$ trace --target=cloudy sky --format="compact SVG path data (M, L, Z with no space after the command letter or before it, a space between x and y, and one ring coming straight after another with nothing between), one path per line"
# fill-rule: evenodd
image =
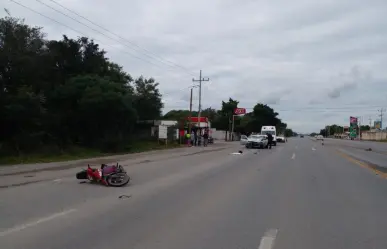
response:
M23 17L28 24L42 26L50 39L60 39L62 33L72 37L85 35L95 39L108 53L108 57L120 64L135 77L142 75L156 78L164 95L165 111L173 109L187 109L189 104L189 88L193 77L198 78L200 68L204 77L209 77L210 81L203 84L202 107L219 108L221 101L231 97L240 101L240 107L251 108L258 102L269 104L290 127L299 132L311 132L333 123L347 126L350 115L362 117L364 123L378 119L378 109L387 108L387 0L381 0L269 0L126 0L54 0L105 28L101 29L57 5L52 0L14 0L55 20L50 20L8 0L0 0L2 4L15 17ZM89 26L89 28L49 8L42 2ZM196 87L194 94L194 107L198 106L198 92ZM1 17L7 14L1 10ZM113 34L119 35L123 40Z

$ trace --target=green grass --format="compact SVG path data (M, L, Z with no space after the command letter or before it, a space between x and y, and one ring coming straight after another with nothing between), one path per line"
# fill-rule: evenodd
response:
M361 139L364 141L377 142L387 142L387 139L377 140Z
M370 140L370 141L383 142L387 142L387 139L382 139L384 140Z
M137 153L149 151L156 150L168 149L181 147L181 145L176 143L166 145L157 143L157 142L144 141L130 144L127 149L118 153L104 153L97 150L93 149L78 147L73 147L63 152L59 153L35 153L27 154L20 156L12 156L0 157L0 165L24 164L33 163L41 163L56 162L90 158L124 154Z

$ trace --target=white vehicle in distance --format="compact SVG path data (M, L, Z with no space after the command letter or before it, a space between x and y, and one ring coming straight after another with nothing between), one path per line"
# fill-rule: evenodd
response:
M266 135L250 135L247 139L247 143L245 144L246 148L261 148L259 149L267 148L268 146L268 140Z
M273 140L272 145L276 146L277 141L276 132L276 127L274 126L262 126L261 131L261 135L265 135L269 133L273 136Z
M276 141L280 143L282 142L283 143L287 142L286 141L284 136L280 135L279 137L278 135Z
M317 135L316 138L316 140L324 140L323 136L321 135Z

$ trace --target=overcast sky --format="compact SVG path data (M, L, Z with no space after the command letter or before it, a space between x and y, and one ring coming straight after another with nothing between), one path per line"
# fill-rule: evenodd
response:
M204 77L209 77L211 81L203 83L202 98L203 107L219 108L222 101L231 97L240 101L240 107L252 108L257 102L265 103L275 109L290 127L299 132L312 132L332 123L348 125L350 115L363 117L363 122L368 124L370 119L378 119L378 108L387 107L387 0L324 0L320 1L292 0L197 0L193 1L177 0L57 0L55 1L126 39L122 40L67 11L49 0L41 1L73 17L112 38L107 37L70 19L34 0L14 0L83 33L78 33L7 0L0 0L13 16L25 18L26 23L43 27L49 39L60 39L63 33L73 38L84 34L94 39L106 50L110 59L124 66L125 70L135 77L142 75L155 78L160 84L161 91L164 95L165 111L173 109L189 109L189 88L193 77L198 78L202 68ZM198 90L194 89L194 108L198 107ZM5 11L1 10L1 16L6 16Z

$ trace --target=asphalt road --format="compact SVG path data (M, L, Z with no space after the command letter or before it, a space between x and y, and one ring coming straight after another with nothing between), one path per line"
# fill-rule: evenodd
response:
M0 189L0 249L22 248L35 249L47 248L118 249L128 248L189 249L223 248L296 249L342 249L387 248L387 218L385 214L387 209L387 180L384 174L378 174L364 163L340 151L337 146L324 146L307 138L295 138L270 150L250 150L240 155L230 155L240 148L237 144L225 149L130 165L127 169L133 178L132 185L122 188L112 188L80 183L72 176L67 176L73 169L55 172L59 178L21 186ZM122 194L129 197L119 199Z
M334 148L338 150L343 153L347 154L356 159L378 167L378 168L384 172L387 172L387 143L383 142L359 141L350 140L332 139L324 139L324 146L329 146ZM313 140L320 144L321 144L321 141Z

